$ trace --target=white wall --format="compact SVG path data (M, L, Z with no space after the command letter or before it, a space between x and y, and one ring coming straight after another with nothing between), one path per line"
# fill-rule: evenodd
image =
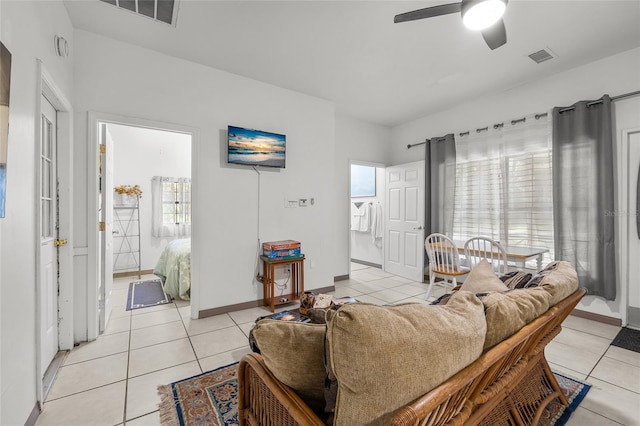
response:
M334 195L336 208L335 212L337 219L333 234L334 239L332 246L335 269L334 276L341 276L348 275L350 271L349 261L350 217L350 193L349 170L351 160L363 163L370 163L383 166L389 164L391 151L390 149L391 129L387 127L369 123L341 114L336 114L335 121L335 138L336 142L335 153Z
M371 232L361 232L352 230L350 233L350 258L383 266L383 249L384 243L381 238L374 243ZM370 209L371 215L376 204L381 204L383 213L386 209L384 208L385 202L385 191L384 187L385 169L377 166L375 175L376 181L376 196L372 197L363 197L351 198L351 203L362 203L371 204Z
M528 114L545 112L556 106L570 105L580 100L589 99L597 99L606 93L612 96L635 91L640 88L640 47L565 72L506 91L471 100L456 107L392 128L392 163L397 164L423 159L423 149L407 149L406 144L420 142L429 137L441 135L452 132L460 132L520 117ZM585 296L577 308L603 315L620 318L620 299L609 302L597 297ZM619 296L621 283L617 283ZM640 117L639 111L634 117Z
M72 67L74 51L73 31L62 2L21 2L1 1L0 6L0 38L12 55L12 64L8 154L6 218L0 220L0 337L1 341L0 356L1 410L0 425L24 424L36 403L36 297L35 293L36 281L35 258L36 154L35 115L39 98L36 87L40 77L37 72L37 59L41 60L45 68L68 99L72 100ZM70 56L65 59L56 56L53 47L55 34L63 36L70 44Z
M138 127L109 124L107 128L113 138L114 146L114 155L113 180L114 186L125 185L139 185L143 193L139 203L140 229L141 269L145 270L154 269L161 252L172 238L160 238L152 236L152 212L151 179L156 176L191 178L191 135ZM129 267L137 269L131 256L122 255L117 264L120 268ZM120 239L114 237L114 244L118 243ZM125 220L129 215L121 215ZM114 246L114 253L118 249Z
M258 222L261 240L295 239L300 241L307 258L305 265L305 289L312 289L332 285L334 272L333 246L326 241L326 230L335 228L335 211L333 190L326 180L332 182L335 168L335 152L334 106L329 102L188 62L82 31L76 31L76 113L76 193L86 193L87 111L91 110L189 126L198 130L200 139L194 141L193 184L194 200L192 250L192 280L200 285L200 297L192 302L201 310L262 299L262 287L254 280L258 267ZM226 166L226 129L229 124L282 133L287 135L287 168L283 170L262 170L260 177L261 194L258 194L258 174L250 168ZM284 209L284 200L288 198L315 198L315 205L306 208ZM77 202L75 214L79 217L87 217L86 206ZM76 231L86 242L87 226L78 222ZM76 297L83 291L84 277L78 277ZM261 211L258 216L258 195Z

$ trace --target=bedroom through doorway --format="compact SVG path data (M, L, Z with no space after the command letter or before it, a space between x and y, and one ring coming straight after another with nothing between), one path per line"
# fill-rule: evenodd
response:
M98 125L98 134L101 156L99 176L99 216L103 232L99 232L98 301L99 334L103 332L112 316L117 317L130 308L127 301L132 296L130 290L133 282L161 280L164 291L178 301L181 308L189 309L191 284L190 276L191 240L192 226L191 221L192 133L163 129L133 122L99 120ZM181 265L167 265L165 253L171 248L178 245L183 249ZM137 313L150 312L158 308L140 308ZM158 274L156 270L161 262L164 269ZM148 286L134 286L141 289Z

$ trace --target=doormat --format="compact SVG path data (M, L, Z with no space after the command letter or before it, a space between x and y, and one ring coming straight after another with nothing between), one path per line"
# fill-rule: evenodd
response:
M640 331L632 329L625 327L623 327L614 339L611 344L611 345L636 352L640 352Z
M131 310L170 303L173 300L163 290L161 279L155 279L157 280L152 280L136 282L131 282L129 288L127 304L126 310Z

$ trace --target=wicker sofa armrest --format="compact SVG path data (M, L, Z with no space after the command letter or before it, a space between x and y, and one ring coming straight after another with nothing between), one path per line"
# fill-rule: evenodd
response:
M238 373L238 413L240 425L245 426L324 426L323 422L293 390L276 379L266 366L261 355L253 353L244 356L240 361Z

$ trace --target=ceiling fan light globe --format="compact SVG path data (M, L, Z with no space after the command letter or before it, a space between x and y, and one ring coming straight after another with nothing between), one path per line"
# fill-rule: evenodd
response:
M462 3L462 7L461 11L464 25L471 30L482 30L489 27L502 18L506 8L506 0L490 0L476 1L470 0Z

